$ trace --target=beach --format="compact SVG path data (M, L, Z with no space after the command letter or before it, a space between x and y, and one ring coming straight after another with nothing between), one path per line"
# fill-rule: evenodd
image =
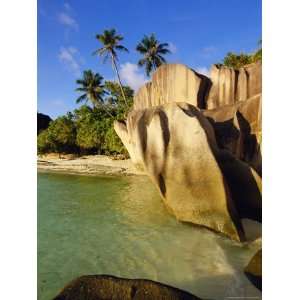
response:
M50 154L46 155L39 155L37 161L38 171L43 172L59 172L71 174L92 175L145 175L145 173L136 169L132 163L130 159L113 159L112 157L104 155L90 155L77 157L73 155L67 155Z

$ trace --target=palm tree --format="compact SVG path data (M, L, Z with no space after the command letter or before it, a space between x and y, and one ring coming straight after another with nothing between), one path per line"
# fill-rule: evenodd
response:
M106 62L110 57L112 64L112 66L118 78L118 80L121 90L123 98L127 107L128 107L128 105L123 88L119 74L118 68L116 63L118 60L117 51L120 51L129 52L127 48L120 44L120 43L123 39L122 35L117 34L115 29L111 29L109 30L104 30L103 34L98 34L97 33L96 38L103 46L95 51L93 54L98 54L98 55L103 57L103 62Z
M94 73L90 70L87 70L83 72L83 78L81 79L76 80L76 83L80 86L75 90L78 92L83 92L83 94L76 99L76 103L81 103L79 102L86 101L84 102L90 101L94 108L99 106L105 102L104 97L107 93L108 94L102 82L103 78L100 74L96 73ZM104 104L103 106L108 114L112 117L113 117L111 113L106 109L105 105Z
M149 36L145 35L141 42L137 45L136 50L143 55L143 58L138 61L138 65L141 67L145 65L146 71L147 76L149 76L152 71L157 69L160 65L166 63L166 59L162 56L171 52L170 51L167 47L169 46L168 43L160 43L156 38L154 34L153 33Z

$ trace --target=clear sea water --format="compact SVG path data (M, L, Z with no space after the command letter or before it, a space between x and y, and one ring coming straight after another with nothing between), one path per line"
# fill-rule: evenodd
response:
M38 300L48 300L55 296L66 283L79 276L87 274L108 274L130 278L144 278L159 281L188 291L200 297L212 299L232 299L236 297L254 297L261 298L261 292L250 284L242 270L258 247L253 245L240 245L205 229L181 223L168 213L155 188L148 178L142 176L122 177L98 177L43 173L38 173Z

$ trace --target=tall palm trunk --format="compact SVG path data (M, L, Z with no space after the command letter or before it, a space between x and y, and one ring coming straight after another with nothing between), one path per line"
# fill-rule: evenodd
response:
M117 66L115 60L115 58L113 54L111 54L112 58L112 64L114 69L116 73L118 78L118 82L120 87L123 98L127 107L128 108L129 108L125 95L122 84L120 78Z
M105 105L106 104L99 105L101 104L98 104L93 106L96 107L100 108L102 106L107 114L111 116L110 117L114 118L114 117L109 111Z
M108 110L105 105L102 105L102 106L108 115L109 114L113 119L114 117Z
M106 107L105 104L100 103L94 100L92 100L93 106L95 108L100 108L100 106L102 106L107 114L111 116L113 119L114 117L109 111Z

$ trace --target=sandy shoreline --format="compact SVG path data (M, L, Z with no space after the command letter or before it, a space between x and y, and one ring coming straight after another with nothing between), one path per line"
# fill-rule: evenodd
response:
M37 165L38 171L47 172L55 172L75 174L90 175L145 175L145 173L141 171L136 170L132 163L130 159L120 160L112 160L109 156L101 155L90 155L78 157L63 156L60 158L57 156L46 155L48 156L38 156Z

